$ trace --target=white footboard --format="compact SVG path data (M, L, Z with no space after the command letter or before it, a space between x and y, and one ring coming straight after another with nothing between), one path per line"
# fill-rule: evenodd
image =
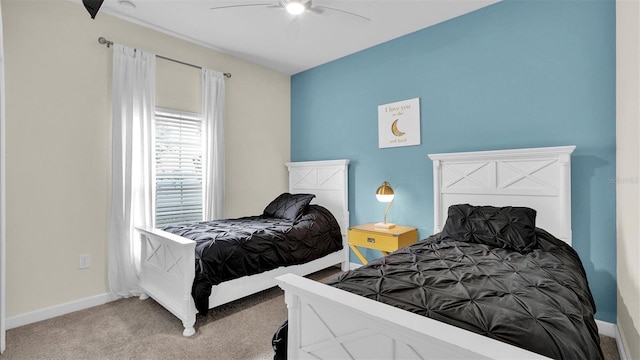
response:
M545 359L544 356L428 318L421 316L304 278L291 274L286 274L277 278L278 284L285 292L285 298L288 308L289 329L288 334L288 359L479 359Z
M143 292L150 296L182 321L184 328L183 336L192 336L195 332L196 310L191 291L195 275L195 250L196 242L158 229L150 228L138 228L141 234L142 241L141 252L141 270L139 284Z
M139 286L144 293L141 298L151 297L181 320L184 326L183 336L190 336L195 334L195 325L197 311L191 293L195 275L195 250L196 242L180 236L154 228L137 228L141 235L142 244L141 251L141 268ZM348 247L343 236L343 249L320 258L303 264L277 268L269 271L224 282L212 287L212 292L209 298L209 309L261 291L277 285L274 277L289 273L294 273L298 275L305 275L339 264L344 272L348 269Z

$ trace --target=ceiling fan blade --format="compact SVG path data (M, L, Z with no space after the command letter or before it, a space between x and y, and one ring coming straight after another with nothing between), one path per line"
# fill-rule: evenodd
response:
M231 5L215 7L210 8L211 10L215 10L232 8L247 7L263 6L267 6L275 5L272 3L256 3L254 4L243 4Z
M368 22L372 20L371 19L367 17L351 12L344 10L331 7L323 6L315 6L315 9L325 9L333 11L339 12L356 17L357 17Z

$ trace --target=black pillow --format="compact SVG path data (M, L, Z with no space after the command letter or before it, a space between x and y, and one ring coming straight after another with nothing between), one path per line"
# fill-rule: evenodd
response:
M441 240L451 240L485 244L497 247L514 250L520 252L526 252L532 249L536 244L535 226L536 210L525 207L511 207L475 206L467 204L451 205L448 210L448 217L441 234Z
M264 210L263 215L265 216L285 219L293 221L303 214L307 206L315 196L314 194L297 194L283 193L273 200Z

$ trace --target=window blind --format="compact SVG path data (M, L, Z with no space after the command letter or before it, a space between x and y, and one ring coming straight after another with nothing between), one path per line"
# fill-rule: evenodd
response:
M202 221L203 217L202 190L202 121L200 115L165 109L156 109L155 120L156 182L156 215L155 222L157 228L184 222Z

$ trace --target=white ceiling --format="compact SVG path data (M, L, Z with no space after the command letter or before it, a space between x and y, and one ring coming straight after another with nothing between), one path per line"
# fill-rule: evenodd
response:
M458 16L492 4L500 0L313 0L313 6L326 6L354 13L372 19L368 21L337 11L326 10L322 13L306 12L295 19L282 8L263 6L242 7L214 10L210 8L229 5L264 4L275 4L278 0L129 0L135 7L128 6L117 0L105 0L98 15L103 12L146 26L249 61L291 75Z

